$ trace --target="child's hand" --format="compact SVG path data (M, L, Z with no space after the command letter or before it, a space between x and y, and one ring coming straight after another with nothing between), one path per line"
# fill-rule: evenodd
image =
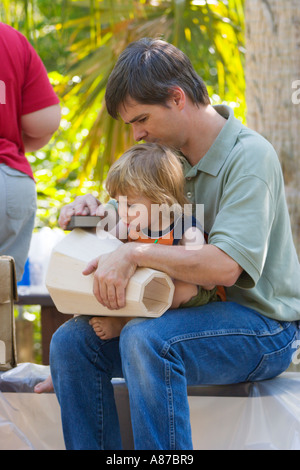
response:
M58 221L59 224L62 229L66 229L67 226L70 221L72 216L77 215L85 216L88 215L102 215L102 205L92 194L88 194L83 196L77 196L73 202L65 206L61 210L60 215Z

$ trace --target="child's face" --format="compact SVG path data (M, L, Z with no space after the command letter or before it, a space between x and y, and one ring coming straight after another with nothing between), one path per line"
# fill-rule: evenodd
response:
M118 208L119 215L122 221L129 229L138 232L146 228L150 227L151 221L151 200L144 196L139 195L137 196L133 195L123 196L119 195L115 198L119 201L119 210Z

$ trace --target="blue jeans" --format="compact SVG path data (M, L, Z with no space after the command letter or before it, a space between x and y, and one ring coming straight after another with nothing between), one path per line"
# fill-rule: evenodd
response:
M124 376L128 387L135 449L192 450L192 441L187 392L187 384L228 384L272 378L287 369L295 349L293 342L299 336L296 323L278 322L261 315L252 310L230 302L216 302L200 307L175 310L170 310L158 319L134 319L125 326L119 338L104 341L99 339L88 322L90 317L82 316L73 318L58 329L52 339L50 354L51 372L55 389L61 408L64 437L67 449L121 449L121 440L111 378Z

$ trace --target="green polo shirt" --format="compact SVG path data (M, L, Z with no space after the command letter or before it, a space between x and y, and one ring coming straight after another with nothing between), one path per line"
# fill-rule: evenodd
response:
M234 117L233 111L228 106L215 106L216 111L228 120L212 146L198 164L192 167L185 159L183 163L186 180L186 194L192 204L204 204L204 230L209 234L208 243L213 244L233 258L243 269L243 273L234 286L227 288L227 299L249 307L269 317L284 321L300 320L300 270L291 232L289 215L286 203L283 176L277 155L273 147L260 135L246 127Z

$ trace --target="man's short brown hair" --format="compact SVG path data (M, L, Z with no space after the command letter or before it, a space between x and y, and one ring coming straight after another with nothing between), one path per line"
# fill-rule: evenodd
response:
M174 87L177 86L181 87L190 99L196 104L208 105L210 102L206 86L203 81L196 73L188 57L180 50L174 46L159 39L143 38L128 45L126 49L121 53L108 80L105 97L108 112L113 118L117 119L120 105L124 103L129 96L139 103L144 104L158 104L165 105L170 96Z

